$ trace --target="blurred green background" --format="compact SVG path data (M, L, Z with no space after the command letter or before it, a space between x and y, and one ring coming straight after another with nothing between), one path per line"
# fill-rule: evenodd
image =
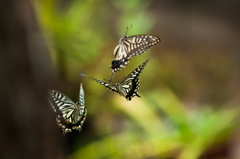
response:
M68 1L48 0L35 0L33 3L41 30L51 55L54 78L53 88L62 92L77 102L80 83L83 83L85 95L92 94L84 99L88 112L87 118L81 133L75 132L66 134L66 153L68 159L83 158L89 159L100 158L177 158L181 159L212 158L240 158L239 147L239 124L240 102L239 97L240 65L239 12L240 1L193 1L121 0L72 0ZM100 80L109 79L111 74L109 67L113 57L112 53L120 38L124 36L127 27L133 25L127 35L146 34L158 35L162 41L142 55L133 58L127 67L114 75L112 82L117 82L150 57L150 60L140 77L141 85L139 92L141 98L135 97L130 102L120 96L109 91L104 87L88 79L79 76L79 72ZM59 152L59 158L63 158L63 153Z

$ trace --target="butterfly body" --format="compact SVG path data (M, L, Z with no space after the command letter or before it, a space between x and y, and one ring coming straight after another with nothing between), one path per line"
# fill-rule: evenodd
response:
M87 109L84 105L84 94L83 89L81 84L80 89L79 98L79 102L75 103L65 95L55 90L48 90L48 100L54 111L54 112L58 113L57 117L56 118L57 125L61 128L62 128L64 136L67 132L72 132L72 130L79 130L79 132L80 132L85 121L87 113Z
M84 74L80 74L81 76L89 78L100 84L105 86L107 89L124 97L128 100L130 101L134 96L136 96L140 97L137 92L139 91L140 84L140 80L138 78L140 75L142 71L146 65L149 59L148 59L134 70L124 79L119 83L112 84L108 82L101 81L91 77L88 77L88 76Z
M158 37L153 35L149 35L141 34L140 35L136 35L128 37L126 34L123 38L122 37L119 41L119 45L116 46L113 53L114 58L110 66L110 70L112 71L112 75L110 79L111 82L111 80L114 72L116 72L126 67L130 61L130 59L134 56L138 56L145 52L150 48L160 42L162 40Z

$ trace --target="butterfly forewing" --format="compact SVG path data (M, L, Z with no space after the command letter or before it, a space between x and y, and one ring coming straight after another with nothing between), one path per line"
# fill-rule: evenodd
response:
M121 83L126 83L124 82L129 81L139 77L142 72L142 71L146 65L149 60L148 58L145 62L144 62L129 74Z
M114 58L110 66L111 71L112 69L112 74L110 79L109 82L111 81L113 74L113 73L118 71L126 67L130 61L130 59L134 56L138 56L145 52L150 48L160 42L162 40L158 37L153 35L148 35L140 34L142 35L138 35L130 36L131 37L126 36L120 39L119 44L114 50L113 54L114 56Z
M156 36L150 35L134 35L136 36L132 36L125 38L122 39L121 42L125 47L125 48L127 51L127 58L129 59L133 56L137 56L143 53L148 49L153 46L160 42L160 38Z
M91 79L96 82L102 85L103 85L109 90L119 94L119 93L114 85L110 83L99 80L96 79L88 76L84 74L80 74L81 76Z
M69 108L74 109L74 108L76 105L72 100L63 94L55 90L48 90L48 95L49 93L48 99L50 103L50 104L54 110L56 112L60 112L66 108Z

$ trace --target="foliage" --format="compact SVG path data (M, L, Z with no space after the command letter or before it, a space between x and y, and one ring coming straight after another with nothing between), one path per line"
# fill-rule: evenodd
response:
M135 100L131 102L125 101L121 101L120 97L116 97L115 101L120 101L116 106L119 110L125 113L129 118L125 121L127 125L125 130L107 135L98 140L92 142L84 146L71 155L70 158L77 158L81 157L92 158L133 158L143 158L154 157L158 158L171 155L170 153L174 150L178 150L180 154L178 158L185 159L198 158L206 149L224 140L234 128L237 124L234 120L239 114L239 108L225 109L214 111L208 106L204 107L200 106L196 109L191 111L185 107L169 89L165 88L162 88L158 90L154 90L143 95L145 99L139 100ZM225 107L232 107L232 105L225 105Z
M171 59L167 62L173 67L164 67L157 56L150 59L149 63L143 71L140 77L141 81L141 87L139 92L141 98L136 97L130 102L87 79L81 79L86 94L91 93L90 97L86 98L85 103L88 110L88 115L82 131L75 140L73 148L77 150L68 156L71 158L147 158L154 157L158 158L162 157L177 156L181 159L192 159L197 158L212 146L225 141L237 125L234 119L238 117L240 111L238 107L233 107L231 102L223 106L218 106L218 110L212 105L206 105L199 103L183 103L173 90L161 83L163 79L172 84L183 90L186 88L178 87L179 76L168 76L176 66L178 72L178 64L175 57L170 55L164 59ZM132 1L125 0L119 1L115 0L111 1L89 0L85 1L75 0L64 3L56 0L35 0L34 5L37 13L40 26L52 55L52 59L56 69L56 74L62 75L58 78L65 78L76 86L76 88L68 88L73 92L78 92L79 84L79 73L85 73L90 76L99 79L110 76L109 65L112 59L112 53L114 48L118 42L119 36L123 36L127 26L134 25L130 31L132 36L134 34L150 33L156 21L154 16L148 11L151 1L136 0ZM114 76L119 79L128 73L150 56L154 55L154 48L138 57L132 59L128 67ZM239 101L235 101L236 105L238 106ZM205 62L203 65L209 69ZM61 82L61 87L65 84ZM196 82L194 79L190 82Z

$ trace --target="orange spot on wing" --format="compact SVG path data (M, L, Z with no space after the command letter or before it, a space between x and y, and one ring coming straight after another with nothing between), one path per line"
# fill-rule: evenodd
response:
M82 118L82 115L79 119L80 122Z

